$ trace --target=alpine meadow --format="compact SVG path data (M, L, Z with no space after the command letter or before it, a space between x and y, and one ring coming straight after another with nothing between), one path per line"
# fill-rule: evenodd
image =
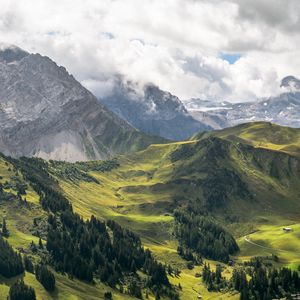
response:
M108 0L102 1L34 1L0 0L0 300L114 300L147 299L158 300L229 299L251 300L300 299L300 79L299 43L300 39L300 3L296 0L282 0L238 1L234 0L198 1L183 0L167 1Z

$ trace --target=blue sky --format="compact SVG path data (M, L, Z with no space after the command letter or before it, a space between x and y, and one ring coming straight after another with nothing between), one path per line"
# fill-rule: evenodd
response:
M219 54L219 58L220 58L227 61L229 64L233 64L237 61L242 57L242 55L238 53L231 54L227 53L221 53Z

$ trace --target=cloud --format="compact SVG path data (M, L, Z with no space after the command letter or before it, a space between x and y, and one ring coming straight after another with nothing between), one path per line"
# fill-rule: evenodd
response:
M300 32L300 20L299 16L300 6L300 2L297 0L292 0L288 1L282 0L266 0L262 1L258 0L246 0L242 1L233 1L238 4L239 10L239 14L240 20L244 21L247 20L251 22L254 22L259 25L264 24L267 26L271 26L281 30L287 31L289 33L292 31L296 31Z
M63 65L79 80L99 97L106 95L113 87L113 77L120 74L129 80L143 84L152 82L184 99L192 97L237 101L253 100L259 97L266 97L280 92L279 86L281 78L290 74L300 77L300 58L298 46L300 42L300 0L199 0L144 0L141 5L141 0L104 0L100 1L88 0L42 0L36 1L0 0L0 34L2 42L18 45L26 50L49 56L59 64ZM237 54L242 57L231 65L229 58Z

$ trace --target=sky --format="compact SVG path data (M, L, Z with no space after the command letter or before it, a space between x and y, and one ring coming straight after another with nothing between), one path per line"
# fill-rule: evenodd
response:
M111 93L115 83L115 77L121 75L123 79L135 82L141 87L147 83L152 83L176 95L181 99L198 98L219 101L226 100L236 102L254 100L275 95L281 92L280 82L283 77L289 75L300 77L300 0L70 0L0 0L0 43L16 45L28 51L48 56L59 64L64 66L83 84L99 97L103 97Z

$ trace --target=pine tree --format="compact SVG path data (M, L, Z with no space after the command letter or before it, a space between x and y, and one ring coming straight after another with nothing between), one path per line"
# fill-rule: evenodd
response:
M112 294L111 292L105 292L104 295L104 299L107 300L112 300L113 299Z
M6 222L5 218L3 218L2 227L2 234L5 238L6 237L9 235L9 231L8 231Z
M40 239L39 237L39 249L43 249L44 247L42 241L41 237Z
M11 246L9 245L7 241L3 239L0 234L0 275L1 275L8 278L18 275L24 272L24 270L21 255L15 252Z
M53 273L44 265L38 265L36 268L35 275L36 273L36 278L44 287L47 291L53 291L55 288L55 278Z
M30 248L30 250L34 253L38 252L37 251L37 247L35 243L33 242L35 241L31 241Z
M25 270L31 273L34 273L34 267L32 262L27 255L24 255L23 260L23 262Z
M12 285L9 291L9 300L36 300L36 297L35 292L33 288L26 285L23 280L18 280L17 282Z

